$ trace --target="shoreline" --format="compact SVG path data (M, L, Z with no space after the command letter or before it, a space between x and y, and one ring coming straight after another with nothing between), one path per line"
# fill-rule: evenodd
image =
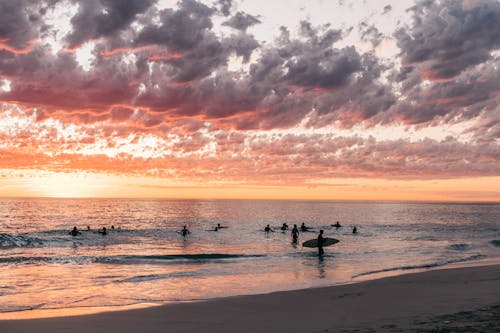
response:
M500 257L486 257L478 260L462 261L450 263L440 266L425 266L412 268L408 269L404 268L399 269L397 268L364 273L353 275L349 281L343 281L330 285L314 286L306 288L278 290L261 293L222 296L210 298L206 298L182 300L159 302L146 302L117 305L87 306L82 307L56 308L36 308L23 310L0 312L0 322L4 320L24 320L54 318L72 316L84 316L112 312L117 312L140 309L144 309L165 306L198 302L204 302L236 297L243 297L258 296L276 293L287 292L293 292L312 289L325 288L369 282L387 278L391 278L411 274L416 274L430 271L463 268L500 265Z
M416 272L325 287L287 291L280 291L267 294L225 297L196 302L176 303L138 309L124 310L77 316L68 315L61 317L33 319L0 320L0 331L11 332L86 332L90 330L94 332L182 332L202 329L211 332L251 332L257 330L263 332L294 332L333 331L357 328L375 328L377 332L399 327L410 330L413 322L427 323L437 316L449 315L489 307L495 311L500 303L500 267L499 263L483 266L476 265L454 267L448 266ZM488 313L488 309L479 313Z

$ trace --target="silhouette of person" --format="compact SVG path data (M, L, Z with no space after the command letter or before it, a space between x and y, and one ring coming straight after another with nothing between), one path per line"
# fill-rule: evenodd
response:
M284 222L281 228L281 230L288 230L289 226L288 228L288 225L285 223Z
M291 232L292 238L293 243L296 243L298 239L299 233L299 231L296 224L294 224L294 225Z
M107 235L107 231L106 227L103 227L101 231L98 232L103 235Z
M87 226L87 230L90 231L91 230L90 226Z
M267 225L264 229L264 231L268 233L269 232L274 232L274 231L269 225L268 223Z
M305 223L302 223L301 226L301 231L303 232L308 231L308 227L305 226Z
M339 222L338 220L334 225L337 229L341 227L340 223Z
M78 231L76 226L74 226L74 227L69 233L70 235L75 236L82 234L79 232L81 231Z
M357 230L356 226L354 226L352 232L354 234L358 233L357 232Z
M317 240L318 246L318 255L321 256L324 254L323 245L324 241L323 234L323 230L320 230Z
M184 225L182 230L181 231L182 236L188 236L186 235L190 234L190 232L187 228L186 225Z

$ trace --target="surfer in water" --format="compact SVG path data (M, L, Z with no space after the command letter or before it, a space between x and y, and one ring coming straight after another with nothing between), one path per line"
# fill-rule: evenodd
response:
M273 232L275 231L269 226L269 224L267 224L267 225L264 229L264 230L266 233Z
M320 230L317 240L318 248L318 255L321 256L324 254L323 245L324 241L323 234L323 230Z
M300 230L303 232L305 232L309 230L309 227L305 226L305 225L304 221L301 225Z
M354 226L352 232L353 234L357 234L357 230L356 226Z
M107 231L106 227L103 227L101 231L98 232L102 235L107 235Z
M292 237L292 241L293 243L297 243L299 234L299 231L296 224L294 224L294 225L291 232Z
M284 222L281 228L281 230L284 230L282 231L288 230L289 226L288 228L288 225L285 223Z
M188 230L186 225L184 225L183 228L180 233L185 237L186 236L191 233L190 232L189 230Z
M338 228L342 227L339 222L338 220L333 226L338 229Z
M77 228L75 225L74 228L68 233L72 236L76 236L81 234L81 232L77 230Z

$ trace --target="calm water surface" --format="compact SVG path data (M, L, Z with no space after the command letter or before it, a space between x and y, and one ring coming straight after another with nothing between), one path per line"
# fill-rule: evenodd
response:
M72 309L186 301L234 295L252 294L338 284L375 276L379 273L399 274L411 270L460 263L467 264L500 259L500 204L416 203L372 203L265 201L126 200L95 199L1 199L0 207L0 314L26 314L35 309ZM315 250L301 247L300 242L316 237L320 229L325 229L325 236L340 239L339 243L326 249L324 257L319 259ZM283 233L279 228L283 223L299 225L303 222L313 230L300 234L299 245L292 244L289 230ZM72 238L68 233L75 226L82 230L82 234ZM192 232L184 238L178 231L186 224ZM267 234L262 230L268 223L277 231ZM105 237L96 231L105 226L110 231ZM218 223L227 227L216 232L212 230ZM354 224L359 229L357 236L350 233ZM338 229L332 226L337 220L344 226ZM85 231L88 224L92 231Z

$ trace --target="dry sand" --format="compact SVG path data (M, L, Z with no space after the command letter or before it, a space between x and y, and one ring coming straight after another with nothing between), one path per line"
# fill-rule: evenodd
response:
M500 332L500 266L490 266L436 270L381 279L353 284L259 295L232 297L201 302L167 305L158 307L71 317L23 320L10 320L0 321L0 333L37 332L45 333L72 332L76 333L99 332L113 333L142 332L298 332L487 332Z

